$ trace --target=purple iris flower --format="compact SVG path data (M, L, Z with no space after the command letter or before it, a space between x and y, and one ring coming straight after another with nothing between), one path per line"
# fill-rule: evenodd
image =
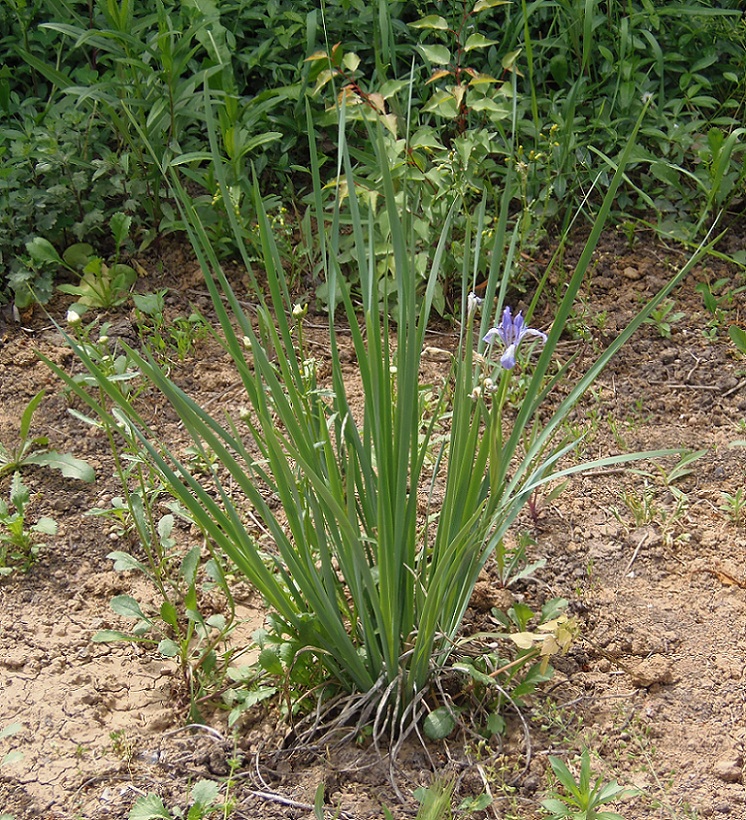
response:
M541 338L542 342L546 342L548 336L540 331L526 326L520 310L513 318L510 307L506 307L503 313L502 320L498 326L490 329L484 337L483 341L488 344L492 344L499 338L505 349L500 360L501 366L505 369L510 370L514 368L516 361L515 357L517 349L524 338L528 336Z

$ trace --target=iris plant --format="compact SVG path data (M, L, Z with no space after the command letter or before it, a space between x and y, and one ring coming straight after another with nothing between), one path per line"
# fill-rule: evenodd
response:
M346 200L326 204L315 145L310 150L320 258L331 294L339 292L362 383L363 406L350 404L333 311L329 320L331 377L324 385L309 382L301 340L302 311L294 312L281 260L257 184L254 192L266 285L256 286L256 319L246 313L224 274L217 255L175 168L168 175L212 298L226 348L244 388L242 420L214 416L175 385L161 365L133 350L127 351L144 377L167 397L200 451L215 453L220 469L205 479L168 449L79 344L70 341L114 411L52 362L48 363L109 426L126 427L170 490L209 537L260 592L272 613L273 635L340 688L358 695L360 720L403 730L417 720L429 683L457 648L462 621L479 574L528 499L540 488L574 472L642 457L623 455L562 469L558 464L576 442L554 441L563 421L615 353L688 270L690 264L661 291L588 369L547 420L539 415L543 399L568 372L568 363L550 376L550 364L623 175L633 144L623 154L586 246L559 304L549 334L527 327L524 318L505 307L500 324L490 330L486 314L478 334L488 343L502 343L502 368L513 369L519 345L530 336L545 343L511 427L503 422L500 401L475 391L483 358L475 356L472 333L478 299L465 296L466 315L452 391L446 390L431 419L421 417L420 359L428 320L454 213L462 203L454 202L432 255L430 272L423 293L415 289L412 206L391 173L384 134L370 134L381 172L381 198L358 199L340 110L338 174L350 183ZM484 304L499 303L507 290L517 236L511 242L506 222L513 189L507 179ZM339 247L344 225L351 225L360 282L360 304L354 303L342 281ZM389 323L376 251L381 225L394 261L395 323ZM205 107L216 176L226 202L231 201L208 90ZM437 459L437 476L428 475L425 465L441 419L449 417L449 439ZM418 493L425 487L438 488L438 512L423 526ZM253 264L232 206L225 209L249 273ZM465 242L462 281L469 282L480 250ZM247 501L271 545L261 544L243 518ZM475 214L472 236L482 242L487 198ZM310 135L314 133L312 114L307 108ZM396 345L388 344L395 325Z

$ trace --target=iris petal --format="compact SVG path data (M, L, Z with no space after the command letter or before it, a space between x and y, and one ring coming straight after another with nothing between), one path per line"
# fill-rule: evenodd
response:
M522 316L522 312L519 312L513 320L513 341L517 344L520 342L524 334L528 331L524 329L524 320Z
M501 357L500 362L501 366L506 370L510 370L514 368L516 362L515 358L517 346L515 344L511 344L506 349Z

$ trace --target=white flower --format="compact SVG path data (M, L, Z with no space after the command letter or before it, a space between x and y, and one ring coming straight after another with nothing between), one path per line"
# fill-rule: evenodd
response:
M68 309L66 317L67 323L70 325L75 325L81 322L81 316L73 309Z

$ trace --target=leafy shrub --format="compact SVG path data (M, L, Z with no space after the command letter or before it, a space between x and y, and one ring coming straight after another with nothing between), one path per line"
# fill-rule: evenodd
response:
M42 300L50 294L51 277L37 277L20 258L30 236L40 235L56 244L69 244L69 232L88 242L113 207L128 212L134 198L147 233L185 228L177 209L164 198L161 167L173 163L204 193L197 209L223 254L237 252L226 209L237 209L249 244L256 220L250 184L252 166L259 174L263 190L291 198L301 220L307 208L311 161L305 135L305 107L310 98L314 124L327 144L337 125L337 93L390 124L394 179L424 176L431 225L444 219L444 194L459 186L467 208L514 175L512 212L521 222L521 243L536 243L555 220L566 226L573 209L596 185L607 186L632 125L644 113L638 146L627 173L637 185L620 194L617 208L653 215L661 229L688 239L703 234L716 212L744 191L743 134L738 128L746 90L746 29L736 3L652 4L644 0L612 5L574 0L511 3L483 0L457 7L441 1L413 4L331 0L321 10L315 1L255 3L235 0L217 5L196 2L67 4L40 0L0 8L6 32L0 40L0 55L8 68L0 74L0 103L11 123L0 143L10 163L1 182L6 227L0 253L11 269L11 285L21 303L30 299L29 284ZM217 116L218 147L227 160L231 200L223 203L206 157L204 95L196 93L206 79ZM361 121L348 130L358 182L379 184ZM438 311L449 312L452 282L457 292L462 239L456 224L451 259L446 259L436 301ZM325 183L335 176L325 149L314 147ZM339 295L323 292L324 301L333 305ZM62 206L66 196L76 204L67 214ZM423 250L433 237L422 235ZM601 197L590 197L591 211Z
M16 304L22 309L33 301L45 302L51 297L53 278L51 272L39 272L31 263L25 247L34 237L41 236L55 244L64 247L76 241L97 241L107 232L106 224L113 211L121 210L134 214L139 210L139 198L145 193L129 173L129 154L114 154L106 144L107 133L101 121L65 100L55 103L41 118L34 113L35 100L19 106L17 111L0 129L0 262L6 271L5 285L13 292Z

